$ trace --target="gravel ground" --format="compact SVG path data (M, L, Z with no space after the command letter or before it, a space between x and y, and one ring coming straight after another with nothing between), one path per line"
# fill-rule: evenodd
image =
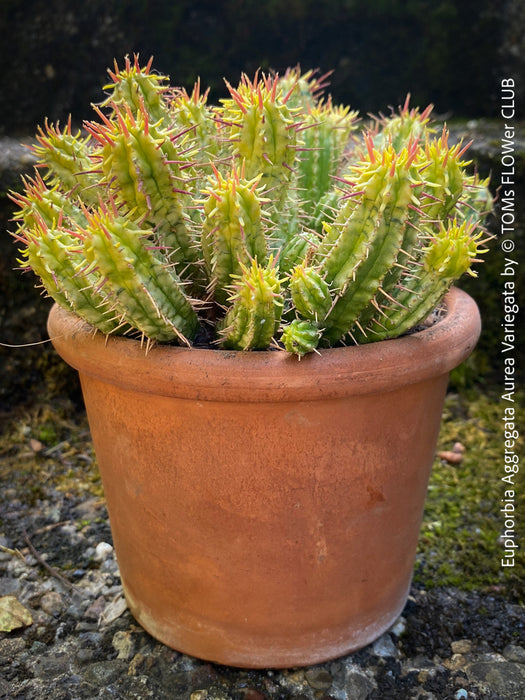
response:
M495 595L449 589L421 590L415 587L398 622L374 644L344 658L302 669L250 671L219 666L186 656L155 641L135 623L124 602L105 506L84 415L78 409L72 418L70 410L40 406L25 412L19 408L5 421L11 439L0 442L0 611L0 628L13 630L0 632L0 699L115 699L254 700L294 698L298 700L409 700L455 699L522 700L525 696L525 608Z

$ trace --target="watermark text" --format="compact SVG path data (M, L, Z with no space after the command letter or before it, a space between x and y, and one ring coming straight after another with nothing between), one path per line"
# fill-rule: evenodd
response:
M515 134L516 113L515 104L516 86L514 78L503 78L501 82L501 103L500 112L502 123L500 160L500 217L499 244L502 252L501 279L502 314L500 351L503 359L503 370L501 400L503 411L502 417L503 431L502 476L503 491L500 504L501 524L500 540L503 546L503 555L501 559L501 567L515 567L515 553L518 548L517 533L517 477L520 466L518 443L520 437L516 419L517 408L516 401L516 352L519 308L516 286L519 264L515 251L516 243L515 231L517 206L515 173L516 169Z

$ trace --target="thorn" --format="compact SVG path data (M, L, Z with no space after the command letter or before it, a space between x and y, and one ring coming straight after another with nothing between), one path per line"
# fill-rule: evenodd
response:
M408 204L407 206L414 211L424 216L425 212L419 207L418 207L413 204Z
M247 111L243 103L242 96L238 92L238 91L233 88L229 82L225 78L225 83L228 90L231 96L234 101L245 115Z
M364 329L358 320L357 321L356 319L355 324L361 333L366 337L367 335L366 331Z
M406 310L406 307L400 302L393 297L388 293L381 287L379 287L378 290L380 292L389 300L394 304L401 307Z
M101 110L98 106L99 105L92 104L92 106L94 110L106 125L109 129L113 130L113 125L111 122Z
M274 76L272 88L270 94L270 99L272 103L274 103L276 99L276 93L278 81L278 74L277 72L275 76Z
M372 136L370 132L367 132L367 133L364 138L368 153L371 163L375 164L377 162L376 161L373 144L373 140Z
M288 92L282 100L283 104L286 104L288 100L289 100L298 84L298 83L297 79L296 81L289 90Z
M435 106L431 103L425 108L421 114L422 121L423 120L427 122L429 118L431 113Z
M386 318L388 318L386 314L378 303L376 299L374 297L370 302L379 313ZM380 322L375 319L373 320L381 326ZM386 330L386 329L383 325L382 327Z
M473 140L472 140L469 142L458 152L457 157L459 160L473 143Z
M260 84L257 89L257 94L259 106L259 109L262 111L264 107L263 97L262 96Z
M352 198L360 196L365 194L365 190L361 190L356 192L346 193L341 197L342 201Z

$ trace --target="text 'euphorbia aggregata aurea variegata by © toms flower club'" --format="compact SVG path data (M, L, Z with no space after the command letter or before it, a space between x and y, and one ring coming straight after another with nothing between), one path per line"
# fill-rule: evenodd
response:
M95 118L78 131L46 123L33 149L39 159L34 176L23 179L24 192L10 194L18 206L14 236L20 244L21 263L38 274L48 295L105 334L128 334L154 342L173 342L190 346L207 340L214 347L238 350L281 348L301 356L319 348L393 338L419 325L437 306L452 283L478 261L487 239L483 224L493 205L487 182L468 170L467 144L450 144L447 128L433 129L428 108L421 111L406 104L388 118L373 119L367 128L360 124L357 113L322 96L324 84L314 71L287 70L283 75L257 73L252 80L243 74L236 88L226 81L229 96L212 106L198 81L191 92L169 85L168 78L140 65L137 57L112 71L105 98L95 109Z

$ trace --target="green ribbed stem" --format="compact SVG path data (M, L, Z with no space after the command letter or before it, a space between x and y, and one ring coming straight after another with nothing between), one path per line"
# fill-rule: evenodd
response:
M447 228L443 225L425 249L422 262L418 265L413 265L408 276L403 281L403 285L393 290L391 297L382 300L379 293L376 299L377 305L380 309L362 332L363 324L355 330L355 339L359 342L364 343L396 337L408 331L425 320L436 307L454 281L467 271L474 275L470 270L471 264L478 260L477 256L485 251L484 242L480 240L482 233L476 231L475 225L453 221Z
M113 305L116 315L149 338L159 341L179 340L187 345L194 338L199 324L197 316L174 271L158 260L153 251L148 248L149 232L137 228L126 219L102 210L89 214L89 223L84 232L86 237L85 251L87 259L93 263L104 283L104 289Z
M289 288L293 304L297 312L306 319L317 321L321 321L325 318L333 303L329 287L325 281L314 268L303 265L298 265L293 270L290 276Z
M317 323L313 321L295 319L289 324L284 326L281 337L281 341L288 352L298 355L299 358L311 352L315 351L319 344L321 333Z
M243 266L247 266L251 259L255 259L261 264L265 264L267 256L266 243L261 220L261 196L257 192L258 180L246 181L234 169L226 179L216 171L216 179L206 191L210 194L204 204L204 220L202 228L201 245L210 283L214 291L214 295L219 303L225 303L230 295L233 278L242 274Z
M63 229L48 226L42 219L26 232L27 246L21 251L26 261L40 278L44 287L51 298L65 308L69 308L81 318L106 334L113 332L118 324L113 318L105 296L99 293L96 287L97 276L86 272L86 261L81 248L81 242Z
M90 124L90 131L101 144L100 156L103 173L111 185L111 191L117 205L125 207L125 211L132 211L137 222L146 221L154 230L154 237L166 250L170 261L184 266L198 259L198 252L183 212L185 183L169 163L163 149L170 143L169 134L160 134L150 122L147 113L141 112L135 117L129 113L117 111L114 121L107 120L102 124Z
M232 297L233 304L219 328L222 344L224 348L239 350L264 349L269 346L279 325L282 309L282 302L279 295L281 283L277 276L272 259L267 266L262 268L254 259L249 267L243 266L243 273L236 285L235 293Z
M72 134L70 122L61 132L58 126L51 126L46 121L45 132L40 128L37 137L39 144L31 147L41 164L46 166L52 176L51 183L60 185L64 194L73 192L75 196L79 196L87 203L94 203L98 201L99 193L98 186L101 180L94 171L97 166L92 160L89 145L89 137L82 137L79 130L76 134Z
M164 97L168 77L150 72L152 60L142 69L139 64L137 55L135 54L133 64L127 56L124 67L121 71L116 62L113 71L108 71L113 82L104 86L104 91L110 91L110 95L101 105L106 106L112 104L127 105L135 116L145 109L151 116L153 123L162 120L169 121L169 110Z

